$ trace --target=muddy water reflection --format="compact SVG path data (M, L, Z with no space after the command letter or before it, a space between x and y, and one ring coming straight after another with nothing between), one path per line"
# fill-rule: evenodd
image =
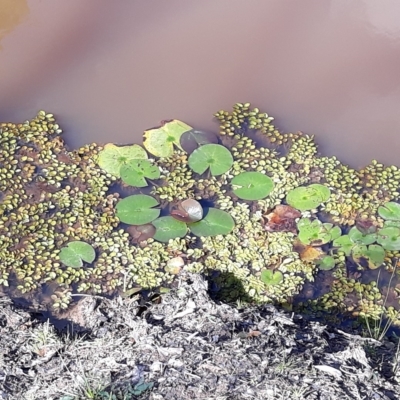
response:
M26 0L31 14L2 40L0 55L0 120L19 121L43 108L57 114L68 135L68 142L75 146L90 142L139 142L143 131L162 119L179 118L201 129L215 129L211 115L218 109L228 109L235 101L250 101L277 117L279 126L288 131L300 130L317 135L324 153L337 155L344 161L358 167L377 157L383 162L398 164L397 149L400 144L400 118L397 110L400 99L400 84L398 72L400 68L400 3L395 0L347 2L343 0L321 1L306 0L299 2L276 0L223 0L204 2L182 0L113 2L106 0L71 0L64 2ZM16 6L2 8L1 22L8 21L17 10Z

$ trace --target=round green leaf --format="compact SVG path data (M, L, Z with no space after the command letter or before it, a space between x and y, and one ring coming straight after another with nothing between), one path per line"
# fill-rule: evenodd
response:
M340 237L342 233L341 228L339 226L335 226L330 230L331 238L330 240L332 241Z
M264 174L260 172L244 172L234 177L231 182L234 194L238 197L245 200L259 200L267 197L269 193L273 190L274 184L271 178Z
M322 203L328 200L330 196L330 190L326 186L319 184L313 184L308 186L301 186L289 191L286 197L286 200L289 205L302 211L310 210L316 208Z
M261 281L267 285L276 285L282 282L283 280L283 274L279 271L273 271L268 269L264 269L261 273Z
M375 269L382 265L384 263L385 257L385 250L379 245L374 244L369 246L368 247L369 268L371 269Z
M136 160L131 160L127 163L122 165L120 170L120 174L121 178L126 184L137 187L144 187L148 185L146 179L158 179L160 176L160 172L158 167L147 160L135 159Z
M208 144L201 146L197 149L189 156L188 163L191 169L198 174L202 174L209 168L213 176L220 175L228 171L231 167L233 163L233 159L232 155L229 150L225 147L221 145L215 144Z
M350 238L353 243L368 245L373 243L377 240L377 235L374 233L364 234L356 227L352 227L349 232L348 234Z
M400 250L400 229L395 227L386 227L388 228L383 228L378 231L377 234L377 241L384 249L389 250Z
M170 239L181 238L185 236L187 232L187 227L185 223L177 220L170 216L164 216L166 217L161 217L157 219L152 222L156 229L156 232L153 238L158 241L163 242L168 242Z
M199 147L206 144L218 143L218 138L214 133L196 130L197 129L191 129L190 131L184 132L180 138L180 142L181 146L187 153L191 153Z
M400 204L395 202L388 202L378 208L378 212L381 217L386 220L391 220L400 221Z
M119 219L123 222L128 224L137 225L142 225L148 223L152 221L158 217L160 213L160 209L152 208L158 205L157 199L147 195L139 194L130 196L129 196L119 201L116 206L117 213L116 214Z
M163 121L162 125L158 127L150 129L144 132L143 136L144 138L143 145L150 153L158 157L170 157L174 152L174 145L181 149L180 140L181 135L185 132L193 128L179 120L171 120L169 121Z
M136 144L129 146L117 146L113 144L106 144L103 149L99 153L97 162L100 167L107 172L117 177L120 177L120 170L123 165L135 159L147 159L148 156L145 150L140 146Z
M83 261L88 263L92 263L95 258L95 251L91 245L87 243L79 241L68 242L67 246L62 248L59 254L60 259L62 263L69 267L73 267L75 268L82 267Z
M318 263L318 265L319 269L324 270L330 270L334 268L335 266L335 259L331 256L324 256Z
M189 228L194 235L199 236L210 236L223 235L227 234L232 231L235 225L234 221L230 214L222 210L214 208L209 208L206 216L201 220L197 222L189 224Z
M349 256L353 247L355 244L351 240L349 236L350 235L343 235L333 241L333 246L337 248L338 248L339 251L343 251L347 256Z
M366 245L360 244L355 244L352 249L352 255L353 259L357 262L360 262L362 258L368 258L368 249Z

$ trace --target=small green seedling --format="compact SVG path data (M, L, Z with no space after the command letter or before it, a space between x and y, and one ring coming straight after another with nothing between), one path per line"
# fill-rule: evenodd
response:
M68 242L67 246L62 248L59 254L60 259L63 264L69 267L78 268L83 266L83 262L92 263L95 258L95 251L91 245L85 242L81 241Z
M261 280L264 284L269 285L277 285L283 281L283 274L279 271L275 271L267 269L263 269L261 273Z

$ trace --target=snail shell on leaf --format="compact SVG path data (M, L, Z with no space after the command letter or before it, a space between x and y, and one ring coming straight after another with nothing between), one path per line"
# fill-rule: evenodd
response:
M203 218L203 211L202 207L199 202L193 199L186 199L185 201L179 202L175 208L171 211L171 216L176 219L182 222L189 223L197 222Z

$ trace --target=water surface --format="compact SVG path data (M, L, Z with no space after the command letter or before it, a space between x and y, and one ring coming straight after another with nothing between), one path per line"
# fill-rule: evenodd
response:
M156 125L161 119L178 118L199 128L216 129L212 114L237 102L249 101L276 117L278 126L287 131L302 131L316 135L324 153L337 156L357 168L376 158L386 163L400 165L397 155L400 143L400 77L400 3L395 0L361 0L350 2L343 0L305 0L301 2L281 0L217 0L210 2L183 0L153 0L149 2L138 0L111 2L107 0L70 0L62 2L51 0L0 0L0 120L17 122L33 117L40 108L55 113L65 130L68 144L77 146L90 142L140 142L143 130Z

